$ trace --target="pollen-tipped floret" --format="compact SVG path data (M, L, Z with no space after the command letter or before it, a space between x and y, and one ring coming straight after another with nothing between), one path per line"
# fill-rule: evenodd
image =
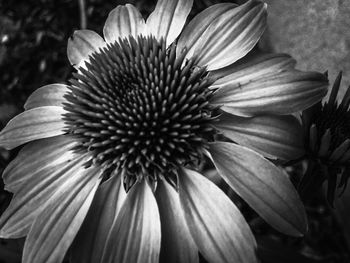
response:
M69 102L64 106L69 113L65 116L68 132L81 139L81 149L91 152L94 162L106 168L122 169L128 174L136 178L147 175L153 178L169 173L179 165L184 163L193 162L200 157L202 149L213 134L213 129L210 125L213 118L213 109L208 102L213 92L207 88L213 83L207 75L206 69L197 67L192 60L184 61L184 55L176 57L175 46L171 46L167 49L164 41L158 41L151 37L138 37L137 40L131 37L113 43L93 54L86 65L87 69L81 68L71 81L70 92L66 97Z

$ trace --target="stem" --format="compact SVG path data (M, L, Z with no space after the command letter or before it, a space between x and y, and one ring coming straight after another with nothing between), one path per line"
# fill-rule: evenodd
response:
M86 0L78 0L79 4L80 18L80 28L82 29L86 29L87 25L86 7L85 1Z

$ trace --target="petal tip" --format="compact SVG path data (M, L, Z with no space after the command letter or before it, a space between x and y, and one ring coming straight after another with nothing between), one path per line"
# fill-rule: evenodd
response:
M297 228L295 228L295 230L289 233L285 233L291 236L299 238L304 236L308 231L308 225L306 221L302 223L302 225Z
M19 238L19 237L10 233L11 232L6 229L6 224L2 226L0 230L0 239L10 239Z

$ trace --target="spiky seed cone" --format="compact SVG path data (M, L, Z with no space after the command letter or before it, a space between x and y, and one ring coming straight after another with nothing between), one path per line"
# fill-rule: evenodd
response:
M158 41L152 37L139 37L135 39L131 37L113 43L93 54L87 64L87 69L81 68L70 81L70 92L66 97L69 103L65 104L65 108L68 112L65 116L67 131L81 140L80 150L85 150L92 154L94 163L106 168L121 169L130 177L137 179L145 175L156 180L158 176L165 176L170 173L180 165L195 162L200 156L203 148L213 135L214 131L211 125L213 118L213 109L209 103L212 93L208 88L212 83L205 69L197 67L192 60L184 61L184 53L177 57L174 44L167 49L164 41Z

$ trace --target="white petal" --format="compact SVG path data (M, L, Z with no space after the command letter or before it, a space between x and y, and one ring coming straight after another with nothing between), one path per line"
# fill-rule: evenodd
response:
M30 227L35 219L41 212L45 204L54 193L59 190L61 185L71 177L72 177L81 163L81 160L79 159L70 152L66 152L56 158L60 160L56 160L46 166L43 166L43 162L39 164L39 166L36 171L27 171L30 175L31 180L26 180L26 182L15 194L9 206L0 218L0 236L3 238L17 238L28 234ZM45 159L45 157L41 157L41 159Z
M103 250L106 245L108 234L112 228L113 224L115 224L116 218L125 199L126 195L122 181L122 176L120 175L114 174L112 178L102 184L97 191L91 206L82 226L81 227L72 245L72 261L74 262L89 263L102 262Z
M256 151L269 158L288 160L295 159L304 154L304 150L303 131L299 121L293 116L282 116L274 115L258 116L250 118L244 118L225 113L222 113L218 119L214 124L216 128L220 131L227 137L241 145L246 146Z
M186 21L187 17L191 10L193 4L193 0L158 0L157 4L154 11L149 16L146 23L148 32L152 35L159 40L162 38L166 41L167 46L171 44L178 36L181 32Z
M22 144L32 141L64 134L63 130L65 126L62 116L65 112L62 107L56 106L45 106L31 109L22 113L11 119L5 127L0 134L0 146L1 146L7 149L12 149Z
M248 225L238 209L226 195L214 184L197 172L185 169L179 173L179 189L180 201L183 208L186 220L192 236L200 251L209 262L222 263L248 263L258 262L255 254L256 244L254 237Z
M75 68L86 67L84 62L89 60L89 56L94 52L99 50L101 48L106 46L106 44L102 37L93 31L89 30L76 30L73 35L69 38L67 46L67 55L70 62Z
M189 26L188 32L184 30L185 37L179 40L179 51L185 46L189 51L187 58L195 57L196 61L199 66L206 66L208 70L213 70L222 68L235 62L247 54L255 45L264 31L266 26L266 4L255 0L251 0L245 4L236 8L225 9L228 11L222 13L214 20L210 24L204 32L198 35L197 30L204 30L200 24L198 27L198 21L193 22L197 24Z
M210 72L210 76L217 80L212 86L212 88L232 87L236 87L238 85L245 85L250 82L255 81L269 77L275 75L280 72L294 69L296 62L293 58L288 55L284 54L272 54L257 52L252 52L235 63L224 68L214 71Z
M28 110L34 108L45 106L59 106L63 107L63 102L67 102L64 96L69 90L67 86L68 85L60 84L51 84L42 87L34 91L29 97L26 102L23 109Z
M230 186L234 190L265 220L275 228L283 233L294 236L301 236L306 232L307 228L306 214L304 208L294 187L284 172L255 152L247 148L232 143L222 142L217 142L210 145L210 152L214 163L219 173Z
M151 189L145 179L140 183L136 183L127 194L126 199L118 215L117 219L108 236L108 240L104 252L103 258L101 262L108 263L112 263L116 262L121 263L151 263L158 262L160 249L161 235L161 230L159 214L157 204Z
M211 102L215 105L221 106L221 109L232 114L242 116L250 116L266 114L275 114L279 115L288 114L303 110L309 107L317 102L327 93L328 81L323 74L312 72L302 72L295 70L291 70L265 76L243 83L237 83L233 85L228 85L219 89L215 92Z
M73 147L74 147L75 143L72 137L64 135L40 140L29 143L22 148L18 155L6 168L3 173L3 178L5 185L5 189L15 193L37 174L63 163ZM59 158L64 155L64 158ZM45 176L44 172L42 176Z
M162 245L161 249L160 262L175 263L194 263L199 261L197 247L194 242L188 229L183 213L178 194L173 187L163 180L160 180L157 186L156 197L160 213L162 238Z
M53 194L46 204L43 210L34 222L26 239L23 254L23 263L47 263L62 262L67 251L70 245L78 231L88 211L100 181L99 174L101 173L100 169L95 167L87 168L82 164L76 172L67 180L61 185L60 190Z
M185 52L185 47L187 54L187 58L193 57L194 47L200 39L203 34L208 28L213 21L226 12L237 7L237 5L232 3L221 3L219 4L213 5L207 8L203 11L194 17L184 29L182 33L179 38L177 45L177 53L178 57L182 52Z
M119 38L124 38L132 35L135 39L139 35L143 34L144 36L146 33L146 25L144 20L141 14L134 6L130 4L126 4L125 6L120 5L118 6L110 12L104 26L103 31L104 37L107 43L111 43L115 42Z

